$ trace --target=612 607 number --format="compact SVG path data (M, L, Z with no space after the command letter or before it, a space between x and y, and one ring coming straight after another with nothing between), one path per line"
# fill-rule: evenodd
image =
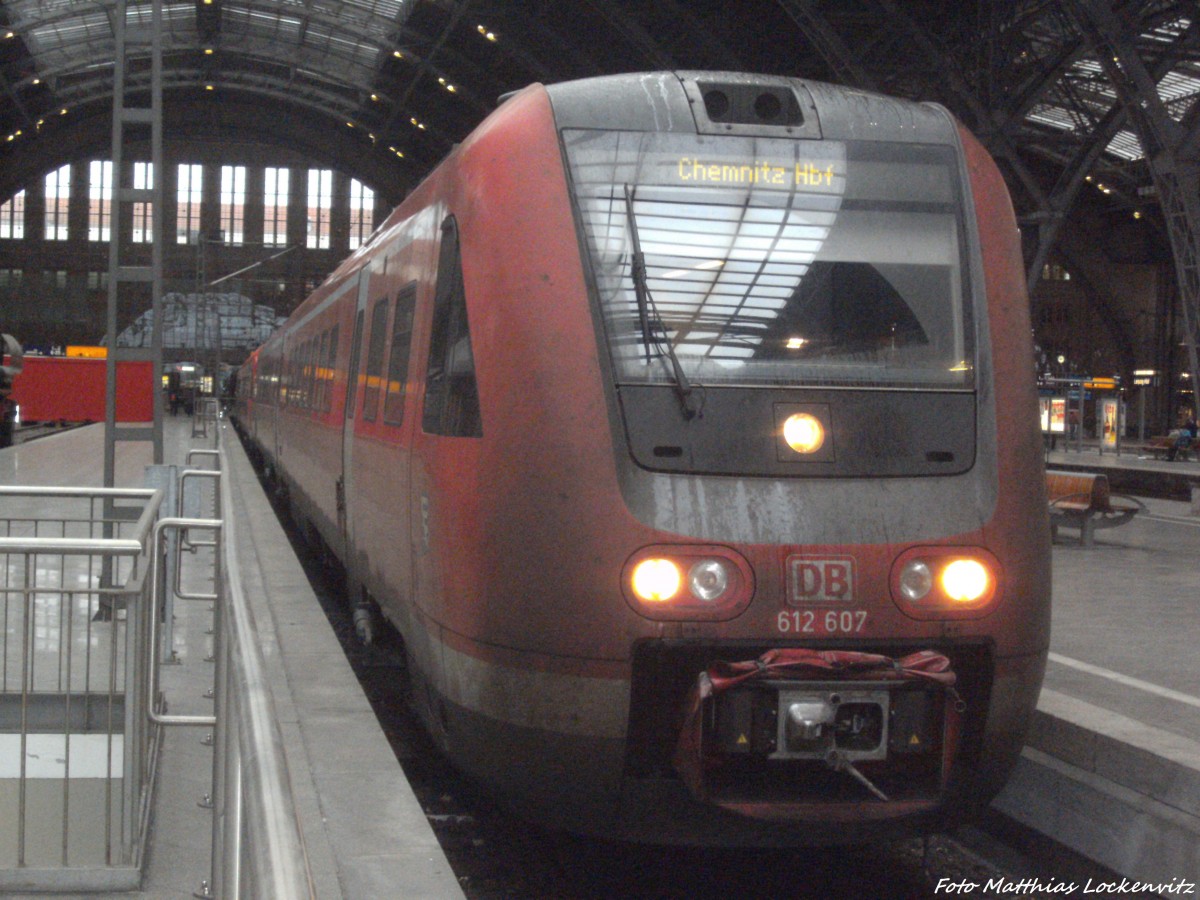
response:
M864 610L784 610L779 613L777 619L778 630L785 634L803 634L824 635L861 633L868 619L868 613Z

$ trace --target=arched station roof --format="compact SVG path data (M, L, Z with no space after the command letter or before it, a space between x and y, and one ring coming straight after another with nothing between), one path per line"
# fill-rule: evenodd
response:
M1061 235L1063 222L1113 211L1145 217L1163 258L1175 260L1184 328L1193 350L1200 330L1200 9L1193 0L652 0L163 0L163 115L166 134L279 142L363 180L393 205L493 108L501 95L535 81L552 82L598 74L659 69L723 69L801 76L945 104L984 141L1005 171L1021 221L1031 286ZM0 200L47 170L110 146L118 0L0 0ZM150 0L126 0L127 88L134 94L148 91L149 58ZM1106 315L1114 332L1120 330L1119 314Z
M966 0L822 0L440 0L165 0L164 5L164 108L168 130L256 131L327 151L392 198L416 181L496 104L498 96L533 81L555 81L601 73L666 68L738 69L835 81L946 104L984 140L1006 168L1024 212L1056 201L1055 186L1085 170L1133 205L1150 181L1139 136L1104 65L1113 52L1085 24L1091 6L1109 10L1157 85L1157 92L1173 120L1193 128L1200 81L1200 12L1195 3L1175 0ZM0 195L11 193L34 157L43 170L71 152L90 129L102 146L111 116L116 0L0 0L0 153L7 157L0 176ZM149 44L150 3L128 0L126 24L129 45ZM136 66L129 89L139 88Z

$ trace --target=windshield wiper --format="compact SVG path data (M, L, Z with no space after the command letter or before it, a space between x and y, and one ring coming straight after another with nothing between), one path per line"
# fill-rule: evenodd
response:
M667 357L684 418L689 420L698 415L703 407L703 389L698 393L687 377L679 360L649 291L644 254L641 249L639 234L633 207L633 192L629 184L625 184L626 214L632 241L632 254L631 267L639 320L647 361L651 358L651 341L657 347L659 354ZM653 328L650 320L652 314L657 328Z

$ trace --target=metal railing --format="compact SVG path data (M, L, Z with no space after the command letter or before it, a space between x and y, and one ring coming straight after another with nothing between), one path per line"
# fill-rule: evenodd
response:
M237 532L225 450L189 453L188 466L197 456L215 455L219 470L185 468L174 493L182 501L186 481L213 482L218 506L214 517L161 516L164 490L0 487L0 890L127 891L139 887L162 727L203 726L213 729L212 850L209 878L196 895L221 898L312 898L315 894L292 792L282 738L252 612L241 582ZM171 652L169 626L175 601L213 603L214 715L170 715L158 670ZM211 590L194 587L211 575Z
M163 495L155 490L0 486L0 889L130 890L139 883L158 736L147 720L146 663L147 611L153 609L149 580L152 529Z
M222 898L258 897L302 898L315 896L303 838L297 820L282 738L252 613L243 589L237 553L238 539L230 483L220 474L229 468L223 447L217 452L220 471L188 469L180 474L180 497L186 478L211 478L216 480L219 500L216 520L176 517L160 520L154 529L153 546L163 548L169 531L180 531L179 548L215 548L216 594L184 590L178 575L184 566L176 564L174 584L166 585L164 555L158 552L151 579L155 591L171 594L163 599L212 601L215 669L213 716L166 715L165 697L148 714L159 726L213 726L212 855L210 879L201 886L198 896ZM152 622L148 642L154 656L148 672L148 692L159 697L157 626ZM211 531L214 541L197 539L195 532Z
M219 417L219 400L214 397L203 397L197 396L193 403L192 426L191 437L207 437L211 425L215 430Z

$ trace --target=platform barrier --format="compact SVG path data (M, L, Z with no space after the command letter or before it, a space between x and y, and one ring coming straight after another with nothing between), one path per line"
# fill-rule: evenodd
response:
M157 748L157 732L149 722L146 665L148 655L151 535L163 495L156 490L0 487L0 884L0 889L99 891L131 890L139 885Z
M211 602L213 610L214 711L212 715L169 715L170 700L159 689L159 666L170 659L158 636L158 618L152 618L146 646L151 648L148 694L156 699L148 715L159 726L196 726L213 728L213 778L209 802L213 813L210 875L194 896L226 899L281 897L300 899L315 897L303 837L299 827L283 742L256 628L243 588L238 561L236 522L221 511L233 509L231 486L221 473L228 470L224 450L192 450L178 481L180 512L186 507L188 482L210 480L215 483L216 509L214 518L162 517L154 526L152 545L158 549L151 575L152 593L167 610L179 602ZM214 567L209 593L200 586L186 584L184 562L169 559L168 547L179 553L206 554ZM190 468L200 457L209 457L215 469Z

